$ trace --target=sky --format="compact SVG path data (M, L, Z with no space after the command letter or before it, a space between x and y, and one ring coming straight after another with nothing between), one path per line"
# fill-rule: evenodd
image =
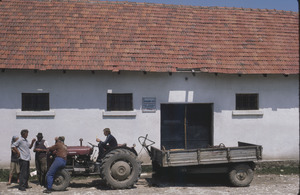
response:
M125 1L133 2L143 2L152 3L169 4L182 5L203 6L215 6L224 7L251 8L268 9L272 9L290 11L298 12L298 1L296 0L128 0ZM124 1L126 0L108 0L109 1Z

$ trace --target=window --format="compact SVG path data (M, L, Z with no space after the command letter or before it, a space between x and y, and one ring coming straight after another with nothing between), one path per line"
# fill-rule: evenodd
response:
M49 93L22 93L22 111L48 111L49 109Z
M236 110L258 110L258 94L236 94Z
M133 100L132 95L131 93L125 94L108 93L107 96L107 111L132 111L133 109Z

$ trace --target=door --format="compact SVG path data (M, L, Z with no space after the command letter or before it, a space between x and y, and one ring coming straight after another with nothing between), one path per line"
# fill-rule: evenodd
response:
M161 104L161 144L162 148L169 149L190 149L207 147L208 145L212 145L212 122L213 118L212 116L213 104Z

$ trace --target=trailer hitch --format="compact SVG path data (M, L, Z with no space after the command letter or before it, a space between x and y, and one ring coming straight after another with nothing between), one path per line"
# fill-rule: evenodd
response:
M155 143L155 142L149 139L148 138L148 134L146 134L145 138L144 136L140 136L138 139L139 142L142 146L148 153L151 158L151 152L149 148L149 146L154 145ZM149 142L151 143L147 143L147 141Z

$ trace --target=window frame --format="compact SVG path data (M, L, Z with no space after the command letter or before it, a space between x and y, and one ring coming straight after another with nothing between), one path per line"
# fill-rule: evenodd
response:
M235 110L243 110L252 111L259 110L259 94L257 93L237 93L235 97ZM253 98L255 99L250 99Z
M33 111L50 111L50 93L22 93L21 96L21 110L22 112Z
M134 110L133 105L133 94L131 93L107 93L107 111L112 112L120 111L121 112L126 111L124 112L132 111ZM128 104L130 105L127 105Z

